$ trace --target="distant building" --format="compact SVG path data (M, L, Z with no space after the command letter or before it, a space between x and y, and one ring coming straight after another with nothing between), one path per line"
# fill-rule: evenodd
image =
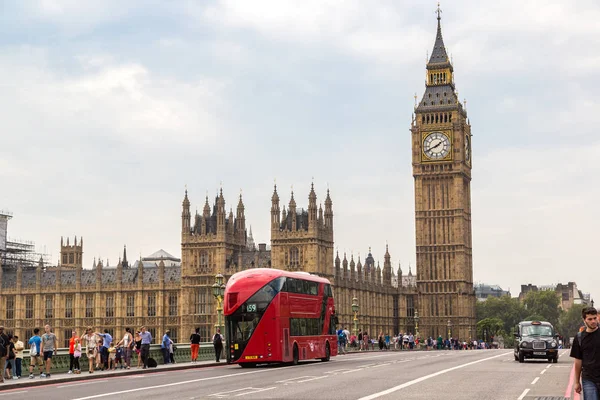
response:
M498 298L506 295L511 296L510 291L503 290L500 286L496 285L488 285L483 283L475 284L475 293L477 301L485 301L490 297L494 297Z
M578 289L576 282L568 282L567 284L547 285L540 286L529 284L525 285L521 285L521 292L519 295L520 302L524 300L528 292L533 291L543 291L552 290L558 293L561 300L560 307L565 311L569 310L574 305L591 305L590 293L584 293Z

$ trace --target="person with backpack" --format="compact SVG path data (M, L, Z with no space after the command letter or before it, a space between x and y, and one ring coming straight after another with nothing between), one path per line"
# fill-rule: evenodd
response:
M338 346L339 354L345 354L346 352L345 348L346 342L346 336L343 330L344 329L339 329L337 333L338 337Z
M585 330L578 332L571 348L570 356L574 358L575 382L575 392L580 394L583 390L585 400L596 400L600 399L600 359L597 355L600 350L600 332L598 329L599 324L597 310L592 307L585 307L582 311L582 318L585 326Z
M39 367L40 378L42 374L43 360L40 352L41 346L41 338L39 335L40 329L35 327L34 331L34 335L29 339L30 354L29 373L30 373L29 378L33 380L34 376L33 371L36 365Z
M220 362L221 352L222 354L223 348L223 337L221 333L220 328L218 328L215 334L212 339L215 352L216 362Z

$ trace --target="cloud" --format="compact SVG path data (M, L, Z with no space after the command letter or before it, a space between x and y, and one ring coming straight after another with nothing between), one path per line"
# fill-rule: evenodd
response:
M269 241L269 210L273 178L277 178L283 203L289 196L288 186L295 185L299 207L305 206L312 176L321 202L328 183L334 203L336 247L364 255L370 245L381 262L387 240L394 264L415 265L413 185L409 129L414 92L423 93L425 56L433 45L436 24L434 6L415 2L267 1L248 2L219 1L178 3L41 1L24 3L1 15L0 104L4 112L0 166L5 189L0 194L0 205L16 212L10 228L15 234L57 247L59 235L76 234L86 237L86 257L113 254L115 261L125 241L133 252L150 253L163 247L173 254L179 253L180 205L184 184L188 184L193 205L202 207L207 189L211 198L222 180L228 206L236 205L239 189L243 187L247 220L259 242ZM490 4L463 0L444 8L442 23L445 42L452 52L461 99L466 97L474 135L473 208L475 278L515 289L520 283L546 283L576 279L585 292L600 284L592 276L595 230L599 140L595 132L598 84L594 74L600 65L598 54L600 6L592 0L575 5L555 1L519 3L515 0Z

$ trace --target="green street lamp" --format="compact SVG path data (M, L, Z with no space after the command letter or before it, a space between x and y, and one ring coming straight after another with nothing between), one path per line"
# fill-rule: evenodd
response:
M217 324L215 324L215 328L222 328L222 319L223 309L222 305L224 296L225 287L224 280L224 276L220 273L215 276L215 282L212 286L213 294L217 302L217 309L216 307L217 315ZM223 329L221 329L221 333L223 334Z
M354 315L353 321L354 325L354 329L355 335L359 336L358 335L358 331L357 327L358 321L358 317L357 317L359 309L358 301L356 297L355 296L352 300L352 311Z
M448 331L448 339L452 338L451 337L451 333L452 323L450 319L449 319L447 323Z
M414 311L415 333L415 335L418 339L419 335L418 326L419 318L418 311L416 308Z

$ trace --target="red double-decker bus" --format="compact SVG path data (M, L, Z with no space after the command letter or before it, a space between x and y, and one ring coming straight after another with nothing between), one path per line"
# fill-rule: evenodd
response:
M286 362L297 364L299 360L316 359L329 362L330 357L337 355L337 339L334 320L335 316L334 300L331 286L328 280L312 274L260 268L248 270L234 274L229 280L225 289L224 310L226 329L227 363L237 363L244 367L254 366L259 363Z

